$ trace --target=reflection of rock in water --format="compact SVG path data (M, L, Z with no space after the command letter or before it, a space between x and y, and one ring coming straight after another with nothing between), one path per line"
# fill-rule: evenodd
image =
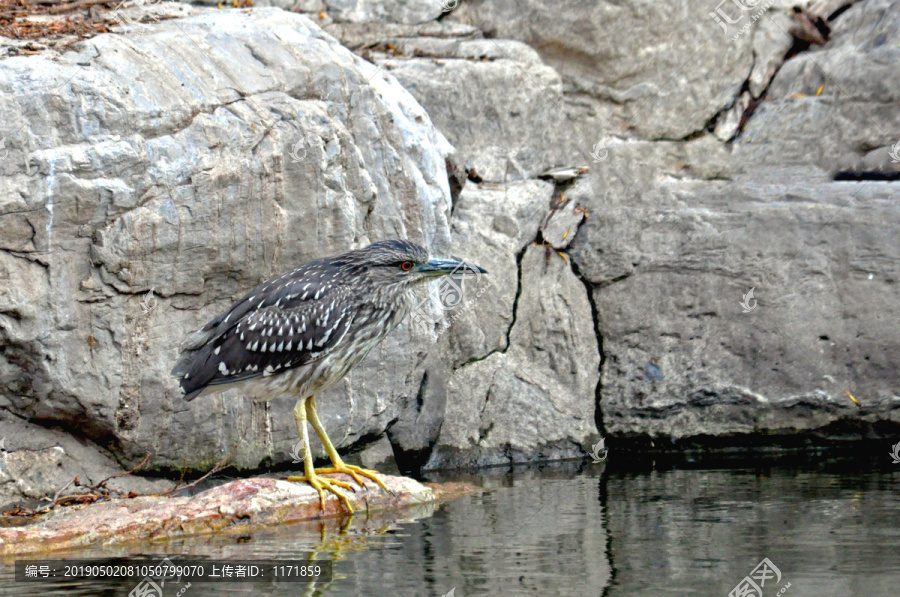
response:
M870 538L900 523L890 483L876 472L862 474L854 464L850 475L845 474L846 467L836 468L833 475L825 465L806 470L782 468L719 470L653 470L641 475L626 471L609 474L607 481L610 546L616 570L615 583L627 594L656 594L665 583L671 592L725 595L767 556L784 576L776 588L790 581L794 587L802 586L804 595L845 595L849 593L861 595L887 595L899 580L894 549L884 549L888 545ZM774 594L767 582L765 595Z
M606 546L608 541L602 507L598 500L598 478L585 476L573 477L584 463L567 462L531 469L516 467L513 471L490 469L477 476L484 493L463 497L444 506L426 524L410 525L398 538L403 557L409 559L401 575L410 575L400 586L413 593L442 595L455 586L459 595L600 595L612 577ZM343 586L365 595L365 578L378 574L378 558L367 558L356 567L357 576ZM464 480L473 480L476 476L461 475Z

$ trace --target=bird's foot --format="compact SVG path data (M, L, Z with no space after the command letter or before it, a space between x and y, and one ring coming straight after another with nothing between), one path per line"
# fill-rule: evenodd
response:
M372 480L388 493L392 493L378 477L379 473L376 471L362 468L358 466L345 463L341 462L332 465L332 467L320 469L316 469L316 473L343 473L353 478L360 487L365 488L366 486L361 477L365 477Z
M354 510L345 494L335 487L340 487L346 489L354 490L351 484L342 481L325 477L321 477L316 473L323 472L329 472L331 469L318 469L312 477L302 476L288 476L287 480L293 482L307 482L319 493L321 510L324 512L325 508L325 502L324 489L327 489L336 495L343 503L349 513L352 514Z

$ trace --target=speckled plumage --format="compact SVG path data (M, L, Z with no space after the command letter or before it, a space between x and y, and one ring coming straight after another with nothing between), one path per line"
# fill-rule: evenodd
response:
M422 265L428 262L428 251L413 243L396 240L380 242L336 257L316 260L264 282L249 292L226 312L216 317L189 339L173 373L179 379L187 400L240 385L249 396L263 400L284 394L307 396L321 391L339 381L408 314L412 304L413 284L426 278L402 270L404 264Z
M381 241L337 257L313 261L267 281L250 291L226 312L218 316L188 339L183 353L172 372L178 378L187 399L241 385L250 397L265 400L284 394L295 394L296 402L293 411L303 457L303 476L287 476L288 481L307 482L319 493L321 509L325 512L325 490L335 494L350 514L354 506L342 489L353 489L348 482L325 475L346 475L363 488L365 477L387 489L377 472L344 462L316 412L315 394L340 380L407 315L411 308L414 284L441 276L485 273L483 269L454 259L430 259L424 247L403 240ZM313 426L332 465L316 470L310 449L307 423Z

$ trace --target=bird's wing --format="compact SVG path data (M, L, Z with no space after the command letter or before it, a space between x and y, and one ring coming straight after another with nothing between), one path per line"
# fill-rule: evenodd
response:
M240 320L253 311L272 306L288 308L301 306L308 300L318 300L325 294L339 290L339 286L335 284L333 268L329 268L327 260L316 260L303 265L296 269L265 281L252 289L240 299L227 311L214 318L201 329L190 336L182 348L187 351L196 350L235 327Z
M196 351L178 374L186 399L190 400L201 392L206 386L233 383L257 377L272 375L323 358L336 346L347 332L356 313L349 292L340 286L319 294L320 300L313 300L311 294L306 301L301 299L302 293L279 304L265 305L248 312L231 326Z

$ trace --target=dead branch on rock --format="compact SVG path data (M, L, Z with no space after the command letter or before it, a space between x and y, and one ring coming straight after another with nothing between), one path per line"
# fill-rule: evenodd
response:
M148 452L144 459L135 467L127 471L123 471L102 480L94 485L83 484L77 476L61 487L52 498L42 498L50 503L39 508L25 508L18 506L6 511L2 512L2 516L12 516L33 517L48 513L58 507L80 504L82 505L104 500L114 499L118 497L138 497L134 492L130 492L124 496L119 495L116 491L108 488L106 484L114 479L134 473L146 466L152 456ZM84 491L65 495L62 494L72 485Z
M176 491L186 490L195 486L204 480L226 468L236 454L237 450L244 440L250 429L249 424L243 434L233 447L231 452L220 460L215 466L202 476L192 482L182 485L186 471L186 467L183 467L181 477L175 486L165 491L152 495L158 497L170 495Z

